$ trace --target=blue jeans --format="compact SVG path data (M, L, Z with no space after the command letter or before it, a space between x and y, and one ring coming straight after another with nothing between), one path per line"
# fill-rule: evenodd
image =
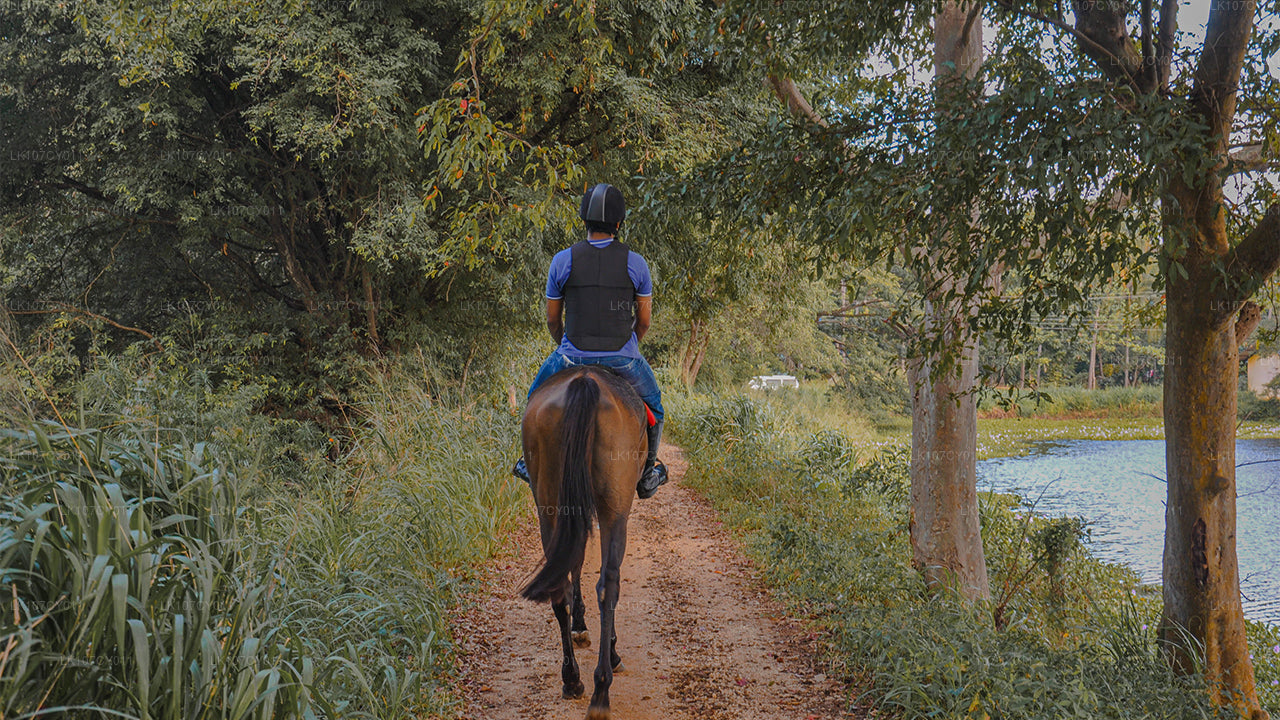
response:
M656 419L661 422L664 414L661 402L661 393L652 369L645 359L622 356L611 356L572 358L555 351L551 354L542 365L534 379L529 392L530 396L545 381L562 370L571 366L587 364L601 365L615 370L628 381L639 396L651 409Z

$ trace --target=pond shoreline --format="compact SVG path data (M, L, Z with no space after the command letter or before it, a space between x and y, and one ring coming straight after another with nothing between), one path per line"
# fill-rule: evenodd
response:
M1068 430L1015 438L1009 431L989 433L984 449L998 448L1010 452L988 453L978 464L978 490L1018 496L1040 517L1080 517L1094 530L1086 550L1099 561L1128 568L1140 576L1146 586L1158 587L1162 567L1165 489L1163 477L1164 443L1149 425L1107 433L1101 437L1072 437ZM1280 624L1280 568L1272 559L1280 555L1267 528L1280 502L1280 493L1272 471L1261 466L1280 461L1280 441L1264 427L1253 427L1241 433L1238 448L1241 469L1238 477L1241 499L1238 514L1241 577L1247 613L1255 621ZM1096 426L1078 434L1098 434Z

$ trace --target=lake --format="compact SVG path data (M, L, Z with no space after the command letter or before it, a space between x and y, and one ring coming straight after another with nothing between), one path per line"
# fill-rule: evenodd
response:
M1147 582L1158 583L1161 577L1166 489L1165 478L1165 444L1163 440L1135 440L1117 441L1073 440L1034 443L1027 455L986 460L977 464L978 490L1013 491L1036 503L1035 512L1045 515L1082 516L1092 528L1091 550L1100 558L1129 565ZM1250 618L1280 624L1280 441L1276 439L1252 439L1237 441L1237 542L1245 615Z

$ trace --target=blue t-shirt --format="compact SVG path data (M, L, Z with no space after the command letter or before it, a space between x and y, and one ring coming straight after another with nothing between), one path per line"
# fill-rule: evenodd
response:
M565 249L555 255L550 265L546 289L546 298L554 300L563 298L563 288L569 277L571 269L571 249ZM558 352L568 357L592 357L621 356L637 358L641 357L635 332L622 348L616 351L590 351L580 350L571 343L567 335L563 336ZM635 289L635 296L640 297L650 297L652 293L652 282L646 261L636 252L630 250L628 258L628 273ZM606 247L613 241L612 237L596 240L589 240L591 246L599 248Z

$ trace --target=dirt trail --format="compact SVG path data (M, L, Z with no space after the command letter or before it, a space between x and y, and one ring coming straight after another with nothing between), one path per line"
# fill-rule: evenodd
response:
M817 642L789 619L753 577L750 567L702 497L678 484L687 467L678 448L664 446L663 454L673 479L651 500L634 502L617 614L618 651L627 669L614 679L611 694L613 716L618 720L809 720L854 717L842 711L844 684L826 677L813 661ZM582 580L592 647L576 650L587 696L577 700L561 699L559 635L550 607L519 600L516 590L532 575L541 557L533 515L512 540L512 548L490 568L487 592L459 619L460 689L466 702L461 715L469 720L580 720L585 717L598 649L599 621L594 599L600 556L595 535L589 547Z

